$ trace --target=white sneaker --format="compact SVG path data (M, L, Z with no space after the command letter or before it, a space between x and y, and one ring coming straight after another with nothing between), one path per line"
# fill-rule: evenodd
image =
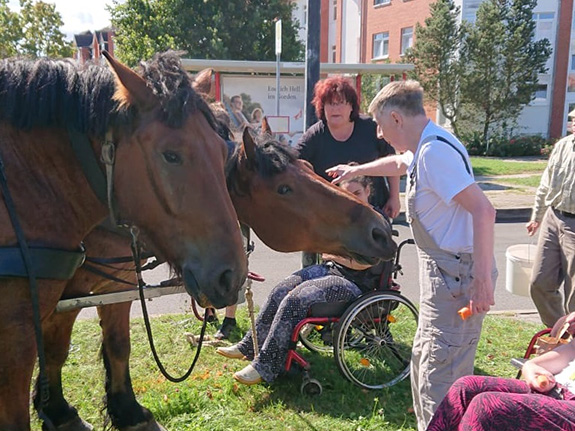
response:
M217 348L216 352L221 355L228 358L233 359L244 359L245 355L241 352L237 346L238 345L230 345L232 346L225 347L221 347Z
M245 385L252 385L260 383L263 381L262 378L255 368L250 364L243 369L237 372L232 377L239 382Z

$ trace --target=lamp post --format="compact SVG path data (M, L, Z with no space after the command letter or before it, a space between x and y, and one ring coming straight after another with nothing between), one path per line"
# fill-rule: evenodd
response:
M282 43L282 32L281 19L277 19L275 27L275 42L276 64L276 116L279 116L280 112L280 62Z

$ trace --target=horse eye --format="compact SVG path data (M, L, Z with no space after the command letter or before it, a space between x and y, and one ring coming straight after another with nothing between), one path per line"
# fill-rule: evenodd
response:
M181 165L182 163L182 159L178 153L171 151L164 151L162 154L164 159L167 163L172 164Z
M292 190L289 186L284 184L285 185L280 185L277 190L278 194L283 195L285 195L291 192Z

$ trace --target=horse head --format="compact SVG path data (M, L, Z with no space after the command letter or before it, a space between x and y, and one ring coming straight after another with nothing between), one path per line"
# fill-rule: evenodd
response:
M390 260L395 255L396 245L392 238L391 226L379 213L350 194L319 177L308 162L297 158L297 151L271 138L268 122L264 120L262 128L266 131L255 140L248 129L244 130L242 144L237 147L230 194L240 221L250 226L262 241L275 250L286 252L300 251L323 252L351 257L360 262L373 263L379 259Z
M215 119L207 104L192 87L192 81L180 66L179 59L175 54L163 54L150 63L143 63L141 76L104 53L115 75L116 83L114 98L117 102L120 119L114 127L112 139L117 143L113 184L118 214L140 230L148 248L170 263L177 273L181 274L187 290L201 305L226 306L237 302L237 292L246 277L246 259L237 223L237 217L226 189L226 180L224 170L228 152L225 142L216 132Z

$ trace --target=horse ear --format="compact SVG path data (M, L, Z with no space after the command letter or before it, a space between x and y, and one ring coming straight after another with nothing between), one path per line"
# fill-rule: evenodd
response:
M273 134L271 128L267 119L267 116L264 116L262 120L261 127L261 132L264 133L271 135Z
M247 159L250 166L254 166L256 162L256 154L255 147L256 149L256 144L252 137L248 127L245 127L243 132L242 141L243 148Z
M192 85L193 89L197 92L205 96L212 96L211 91L212 93L212 78L214 73L214 69L208 68L197 73L194 77Z
M143 111L149 110L153 108L157 101L152 91L147 85L144 79L129 68L112 57L106 50L101 53L106 57L116 77L116 91L113 98L118 101L123 106L135 105Z

